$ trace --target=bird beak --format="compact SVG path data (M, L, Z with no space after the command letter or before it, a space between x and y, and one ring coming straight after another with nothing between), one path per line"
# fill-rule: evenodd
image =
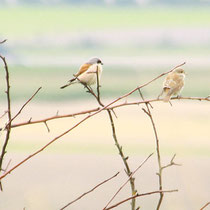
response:
M105 65L102 63L101 61L101 65Z

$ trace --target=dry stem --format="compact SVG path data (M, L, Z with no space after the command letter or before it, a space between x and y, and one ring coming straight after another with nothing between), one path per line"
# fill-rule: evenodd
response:
M129 158L125 156L121 146L120 145L117 138L115 126L111 111L110 109L107 109L107 112L109 117L112 130L113 139L114 139L116 147L117 147L119 154L121 157L125 166L126 170L125 170L128 177L131 177L129 178L132 194L133 195L135 195L137 191L136 192L135 185L135 180L131 175L132 173L129 165L127 161L128 159ZM105 107L103 103L101 102L100 95L100 86L99 82L98 67L97 68L96 72L97 82L97 95L94 93L92 89L85 85L85 86L88 90L96 99L100 106ZM134 210L135 210L135 204L136 206L135 198L133 198L131 204L131 209ZM113 109L112 111L114 112Z
M6 73L6 87L7 103L7 113L9 124L8 122L7 128L5 140L3 145L0 157L0 173L2 170L3 160L6 153L6 149L9 141L11 129L11 106L10 95L10 91L9 74L8 67L5 57L4 57L0 55L0 57L2 60L4 64L4 68ZM2 184L0 181L0 187L1 191L3 191Z
M148 193L137 194L128 198L124 199L124 200L119 202L115 204L110 207L109 207L104 210L109 210L114 208L122 204L123 203L124 203L134 198L141 197L154 194L161 193L161 194L174 192L178 192L178 190L157 190L159 191L146 192Z
M159 140L155 123L153 118L152 113L150 109L150 105L151 106L149 102L146 102L145 104L147 109L146 111L143 107L142 109L149 117L151 121L153 129L155 135L156 143L156 149L158 164L158 168L159 170L157 174L159 179L159 183L160 197L157 206L156 210L159 210L164 196L164 193L161 192L163 187L162 186L162 175L163 169L167 168L174 165L179 165L181 164L176 164L174 161L176 154L173 156L169 164L162 166L161 159L160 149ZM139 93L143 101L144 101L144 99L143 94L142 94L140 89L139 88Z
M35 124L40 123L44 123L48 121L64 118L73 117L75 117L79 115L83 115L88 114L99 111L100 110L100 106L96 108L79 112L62 115L59 115L57 114L54 116L38 120L33 120L31 119L27 121L19 123L13 124L12 123L11 128L14 128L27 125ZM125 106L130 106L144 104L148 103L152 103L161 101L163 100L159 99L154 98L156 99L143 100L132 102L128 102L115 105L108 107L110 106L105 106L105 108L101 111L109 109L112 110ZM176 98L178 97L174 97L169 100L189 100L206 101L210 101L210 97L182 97ZM3 129L1 128L0 128L1 131Z
M209 204L210 206L210 202L206 203L200 210L201 210L205 209Z
M116 174L100 183L94 187L90 190L84 193L80 196L66 205L59 210L62 210L66 208L72 204L79 200L83 197L92 192L97 188L102 185L114 178L120 173L118 171Z
M125 186L133 176L146 162L153 154L154 153L151 154L137 167L131 174L128 178L126 182L121 186L113 196L106 205L103 210L105 210L108 206L113 200L117 195Z

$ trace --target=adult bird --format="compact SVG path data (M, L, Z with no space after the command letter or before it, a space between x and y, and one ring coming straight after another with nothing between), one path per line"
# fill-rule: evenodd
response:
M91 58L80 67L78 72L75 74L73 78L69 80L67 84L59 88L63 89L73 84L77 83L81 83L85 85L90 86L96 83L97 81L97 74L98 76L99 82L100 80L103 69L102 66L103 65L102 61L98 58L96 57L92 57L94 58Z
M158 98L163 95L163 101L165 102L169 102L171 97L174 95L175 95L179 96L184 86L185 82L184 83L186 73L185 72L183 69L179 68L178 68L176 69L175 69L170 73L167 75L163 84L163 89L161 93Z

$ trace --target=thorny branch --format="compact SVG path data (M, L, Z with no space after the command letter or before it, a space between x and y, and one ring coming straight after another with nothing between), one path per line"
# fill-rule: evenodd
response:
M205 209L209 204L210 206L210 202L206 203L200 210L201 210Z
M4 64L4 68L6 73L6 87L7 103L7 114L9 123L8 124L6 134L5 140L3 145L0 157L0 173L2 170L3 160L6 153L6 149L9 141L11 129L11 108L10 91L9 74L8 67L5 57L4 58L1 54L0 57ZM2 192L3 190L2 183L0 181L0 188Z
M153 129L155 135L156 143L156 150L158 162L159 172L157 174L159 178L159 182L160 198L156 209L159 210L160 208L160 206L162 202L164 194L160 191L162 191L162 172L161 167L162 169L161 161L160 148L159 144L159 140L156 128L155 123L153 119L153 117L149 106L148 103L145 103L147 110L146 110L143 108L142 108L144 112L148 115L151 121ZM139 92L143 100L144 100L144 98L139 88Z
M116 130L114 122L111 111L110 109L107 109L107 112L110 120L112 131L113 138L115 142L115 144L118 150L120 157L121 155L121 159L122 159L126 169L125 171L127 175L129 178L132 194L133 195L135 195L137 191L136 192L135 185L135 180L131 175L132 173L129 165L127 159L128 161L128 157L126 157L122 149L122 147L119 143L116 133ZM97 66L96 72L97 88L97 96L92 89L87 86L85 86L88 90L96 99L100 106L105 107L103 103L101 102L100 95L100 86L99 81L98 68ZM131 204L131 209L134 210L135 210L135 204L136 206L135 198L133 198ZM112 111L114 112L113 109Z
M84 193L80 196L66 205L59 210L62 210L66 208L72 204L79 200L83 197L92 192L97 188L102 185L111 180L117 176L118 176L120 172L117 172L116 174L100 183L94 187L90 190Z
M156 143L156 149L158 164L159 172L157 174L159 179L159 183L160 197L157 206L156 210L159 210L165 193L161 192L163 187L162 186L162 173L163 169L164 169L171 166L176 165L180 165L175 163L174 164L174 160L176 155L173 156L169 164L164 166L162 166L161 159L160 149L159 140L155 123L149 105L151 106L149 102L145 103L147 109L146 111L143 107L142 109L149 117L152 124L153 130L155 135ZM143 94L142 94L140 89L139 88L139 93L143 101L144 101L144 99Z
M129 178L132 194L133 195L135 195L137 191L136 192L135 185L135 179L130 175L132 174L131 170L127 161L128 160L128 156L125 156L121 146L120 145L117 138L116 134L115 127L112 115L110 110L109 109L107 110L111 124L113 137L116 146L122 159L126 169L125 171L128 177L131 177ZM131 205L132 209L133 210L135 210L135 198L133 198L132 201Z
M34 98L36 94L40 91L41 87L39 88L38 88L36 92L25 102L15 116L9 121L5 127L6 129L9 123L11 128L12 128L12 124L11 126L12 121L14 121L18 116L19 115L20 115L25 106Z
M162 166L161 170L162 170L171 166L175 166L173 165L177 166L181 166L181 164L178 164L174 162L174 160L176 156L176 154L174 154L169 164L168 164L164 166Z
M2 44L8 40L6 39L2 40L4 41L0 41L0 44Z
M135 173L143 166L146 162L153 154L154 153L151 154L137 167L131 174L128 178L126 182L121 186L113 196L106 205L103 210L105 210L108 206L113 200L117 195L124 187L129 181L131 177L132 178Z
M137 194L128 198L124 199L124 200L117 203L105 209L105 210L109 210L114 208L134 198L142 197L145 196L159 193L163 193L161 194L167 193L178 192L178 190L157 190L159 191L146 192L148 193Z
M101 107L97 107L92 109L74 113L67 114L61 115L56 114L55 116L50 117L38 120L33 120L31 119L24 122L13 124L12 123L11 128L14 128L27 125L35 124L40 123L44 123L48 121L64 118L75 117L79 115L83 115L88 114L99 111ZM162 99L150 99L148 100L140 100L133 102L127 102L115 105L113 105L102 110L102 111L105 110L109 109L113 110L124 106L130 106L143 104L147 103L150 104L156 102L162 101ZM209 96L207 97L173 97L169 100L189 100L206 101L210 101L210 97ZM1 131L3 129L1 128L0 128Z

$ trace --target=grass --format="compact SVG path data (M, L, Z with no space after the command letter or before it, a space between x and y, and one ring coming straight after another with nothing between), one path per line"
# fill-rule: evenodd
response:
M87 7L68 7L15 7L14 8L4 7L0 8L0 12L1 26L1 35L7 37L13 36L14 37L27 37L31 35L39 35L45 33L57 33L78 31L82 32L91 30L120 29L118 28L147 27L199 27L203 26L208 28L210 25L210 8L168 8L131 8Z

